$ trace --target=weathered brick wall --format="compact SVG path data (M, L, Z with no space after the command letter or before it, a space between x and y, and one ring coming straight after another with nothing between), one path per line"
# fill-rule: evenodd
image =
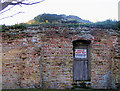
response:
M118 78L119 72L119 68L118 64L120 63L119 59L118 40L118 35L114 30L86 28L77 29L75 33L75 29L71 30L67 29L63 28L65 29L53 29L35 30L31 30L25 31L21 34L17 35L21 37L12 40L9 38L11 40L7 40L3 38L3 88L35 88L39 87L46 88L52 88L61 89L70 88L72 87L73 79L73 46L72 41L77 40L91 40L90 50L91 52L90 56L91 56L90 60L91 66L91 87L94 88L98 89L102 88L104 89L111 88L115 88L118 86L119 76ZM25 37L22 37L23 33Z
M2 57L2 72L3 70L2 76L3 82L2 80L3 84L3 88L19 88L19 84L21 76L20 73L21 63L22 61L19 57L20 52L21 54L21 49L19 48L17 48L8 44L8 46L5 42L2 48L3 49L2 54L3 54Z
M114 62L112 53L114 53L110 50L115 46L113 46L115 39L114 41L111 37L111 35L107 34L107 35L103 33L103 35L99 36L101 38L99 38L96 36L98 39L94 39L97 40L93 42L92 46L91 57L92 55L91 60L92 74L91 74L92 76L92 80L93 78L92 83L93 84L92 87L95 88L104 88L106 89L111 88L115 88L115 81L112 69L113 63ZM118 75L117 72L116 75Z
M6 88L10 89L8 88L31 88L40 87L40 62L39 64L40 58L39 47L35 46L35 44L31 35L31 37L24 38L19 35L18 35L20 38L12 40L6 40L3 38L4 42L3 40L3 57L2 64L3 62L2 68L3 66L3 86L4 90ZM26 36L28 35L23 35Z
M72 81L73 83L73 78L72 76L73 72L72 73L73 67L73 61L72 57L73 59L72 50L72 43L70 39L68 38L64 38L64 36L60 36L56 34L56 37L55 38L51 36L46 36L44 37L48 40L44 41L44 44L42 48L43 52L42 50L42 62L43 68L42 72L43 82L43 87L46 88L56 88L60 89L61 88L66 88L67 86L67 88L71 87ZM50 37L50 38L46 38L48 37Z

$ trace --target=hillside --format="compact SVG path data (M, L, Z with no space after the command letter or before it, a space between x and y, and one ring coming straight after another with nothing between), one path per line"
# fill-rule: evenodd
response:
M66 16L68 15L64 15L50 14L42 14L37 16L34 18L34 19L27 22L29 24L39 24L45 22L54 23L58 22L56 23L83 23L81 24L86 23L92 23L88 20L85 20L80 18L80 17L72 15Z

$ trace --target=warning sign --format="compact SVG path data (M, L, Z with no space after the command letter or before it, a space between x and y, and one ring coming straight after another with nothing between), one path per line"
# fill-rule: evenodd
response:
M75 49L75 58L87 58L87 49Z

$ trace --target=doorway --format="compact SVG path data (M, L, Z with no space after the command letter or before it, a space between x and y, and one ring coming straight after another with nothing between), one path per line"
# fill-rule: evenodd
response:
M73 41L73 80L76 81L90 81L91 80L90 77L91 79L90 74L90 45L91 41L87 40L75 40L77 41Z

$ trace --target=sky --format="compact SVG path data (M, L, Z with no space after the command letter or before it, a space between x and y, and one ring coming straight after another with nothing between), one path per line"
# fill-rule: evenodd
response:
M118 20L118 4L119 0L46 0L38 4L34 5L27 6L23 5L22 6L18 5L14 6L13 8L8 11L1 14L1 13L2 12L10 8L12 6L10 5L6 8L4 10L0 12L0 24L12 25L20 23L24 23L28 22L28 21L33 19L38 15L45 13L54 14L58 14L74 15L86 20L89 20L93 22L102 21L109 19L115 20L114 19ZM22 12L24 13L20 13L16 15L18 12ZM8 16L11 16L14 15L16 16L10 17ZM10 18L5 18L8 17L9 17Z

